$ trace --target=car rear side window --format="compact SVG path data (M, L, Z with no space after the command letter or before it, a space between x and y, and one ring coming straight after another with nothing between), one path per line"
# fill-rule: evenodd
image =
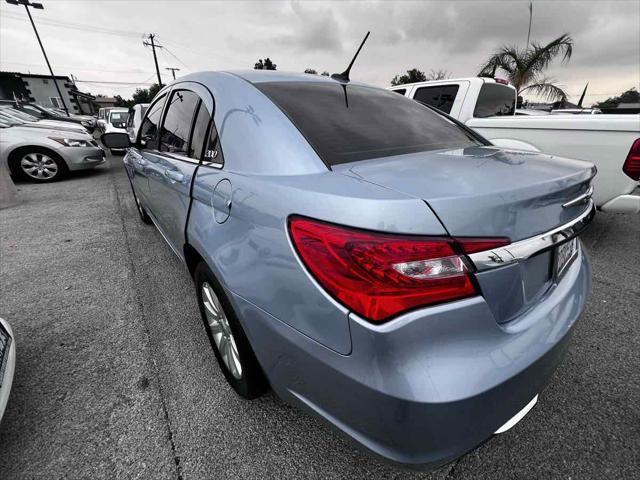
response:
M189 152L189 157L196 159L202 159L202 152L207 135L211 118L211 115L204 102L200 102L197 112Z
M172 93L165 118L162 127L160 135L160 151L164 151L189 156L188 146L190 134L196 109L200 100L197 94L188 90L177 90Z
M269 82L254 84L257 88L270 98L289 117L328 166L361 160L434 150L474 146L482 144L465 130L443 116L416 102L391 91L356 85L343 85L337 82L326 83L304 82Z
M140 128L140 132L139 137L141 141L145 142L145 148L152 149L157 149L158 146L157 141L158 127L166 95L167 94L162 94L150 108Z
M506 85L494 83L484 83L481 88L476 106L474 110L474 117L481 118L495 116L510 116L514 115L516 103L516 94L514 89Z
M414 99L421 102L437 108L445 113L449 114L453 106L459 87L458 85L443 85L439 86L425 87L418 88L414 95Z

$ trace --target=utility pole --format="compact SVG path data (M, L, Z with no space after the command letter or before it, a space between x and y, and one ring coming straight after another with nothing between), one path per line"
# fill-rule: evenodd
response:
M36 9L44 10L44 6L40 3L30 3L29 0L6 0L7 4L18 5L24 5L36 36L44 57L59 96L67 116L69 116L69 112L65 101L58 84L40 38L34 22L29 9L30 6Z
M162 46L155 44L154 39L156 38L156 34L151 33L148 35L149 43L143 41L143 45L147 46L151 46L153 54L159 87L163 87L162 83L158 65L157 57L155 48L163 48Z
M532 0L530 0L529 5L529 24L528 31L526 48L530 47L529 46L530 41L530 37L532 21Z
M164 69L169 70L172 72L173 80L177 79L176 78L175 71L180 71L180 68L167 67Z

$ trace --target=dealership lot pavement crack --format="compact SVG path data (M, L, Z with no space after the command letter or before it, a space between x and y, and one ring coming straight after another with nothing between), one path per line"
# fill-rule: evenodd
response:
M198 312L193 285L188 273L154 228L139 222L120 157L110 157L107 166L50 185L17 184L23 204L0 212L0 315L10 320L17 338L18 361L12 396L0 428L0 478L187 478L446 478L640 478L640 408L640 299L637 293L640 274L640 217L600 214L583 239L594 265L594 292L576 330L569 354L532 412L512 430L494 438L452 464L434 472L413 472L387 465L353 447L313 417L288 406L271 394L250 403L239 398L227 385L214 359Z

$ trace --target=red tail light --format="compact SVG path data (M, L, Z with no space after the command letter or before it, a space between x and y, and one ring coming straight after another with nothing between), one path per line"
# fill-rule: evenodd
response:
M304 264L321 286L332 296L351 310L370 321L379 323L410 309L470 297L478 293L468 271L466 260L461 256L463 241L458 245L454 239L443 237L424 237L388 234L343 227L301 217L291 217L289 226L293 242ZM509 240L469 239L468 245L474 252L505 244Z
M634 142L631 148L623 166L623 172L631 178L636 181L640 180L640 137L634 141Z

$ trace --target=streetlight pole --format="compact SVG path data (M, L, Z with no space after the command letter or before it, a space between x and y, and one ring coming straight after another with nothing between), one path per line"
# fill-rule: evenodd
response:
M40 3L35 3L37 2L30 3L29 0L6 0L7 3L14 5L24 5L36 36L44 57L57 91L62 104L67 116L69 116L69 112L65 101L58 84L49 61L32 17L30 13L29 6L30 6L36 9L44 9L44 6Z

